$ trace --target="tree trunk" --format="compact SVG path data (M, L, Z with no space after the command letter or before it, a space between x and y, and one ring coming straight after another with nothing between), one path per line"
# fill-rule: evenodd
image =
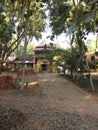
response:
M90 71L89 65L87 59L86 60L86 64L88 71L89 69L90 81L91 87L93 92L95 92L95 89L93 83L92 77Z
M27 39L27 22L28 24L27 19L25 23L25 27L24 40L24 46L23 57L24 57L26 55L27 51L28 40ZM22 77L22 82L21 89L24 89L25 79L25 59L23 58L23 70Z

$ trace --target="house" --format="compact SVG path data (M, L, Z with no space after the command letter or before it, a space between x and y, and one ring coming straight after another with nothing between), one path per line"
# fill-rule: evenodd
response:
M34 60L34 55L32 54L28 55L21 56L16 58L14 62L15 66L15 70L16 70L18 75L22 75L23 73L23 67L25 64L25 75L32 75L33 73L33 71L34 67L33 69L35 61Z
M47 56L46 56L49 51L50 53L51 49L48 44L48 42L47 44L44 40L42 43L41 41L41 44L35 47L37 48L34 49L35 57L35 71L38 72L44 71L48 71L49 67L49 61L47 60Z
M17 67L20 68L25 64L25 68L33 68L34 63L35 63L34 59L34 55L31 54L22 56L16 58L14 62L15 62L16 69Z
M49 71L55 72L55 70L56 72L55 67L51 66L50 63L47 58L47 54L51 53L52 49L50 46L50 43L45 42L47 41L42 41L40 45L36 46L37 47L33 50L35 54L35 70L36 72L40 72L44 71L51 72Z
M50 72L50 71L54 72L56 71L55 67L51 66L50 63L47 58L47 54L51 53L52 50L50 46L50 43L45 42L47 41L42 41L40 44L33 49L33 53L31 54L17 57L14 61L15 66L16 70L19 69L23 68L23 66L24 64L26 69L30 68L34 70L33 71L37 72L41 72L45 71Z

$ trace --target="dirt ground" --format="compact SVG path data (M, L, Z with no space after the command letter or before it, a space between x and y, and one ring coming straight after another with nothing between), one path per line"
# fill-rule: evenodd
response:
M98 130L98 100L97 96L94 96L89 93L84 91L68 80L56 74L52 73L38 73L40 74L35 74L29 77L28 75L28 77L30 82L29 84L29 88L23 89L24 90L18 89L1 89L0 92L0 130Z

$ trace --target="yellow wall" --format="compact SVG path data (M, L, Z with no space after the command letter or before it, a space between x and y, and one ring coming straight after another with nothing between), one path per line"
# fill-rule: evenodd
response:
M50 72L57 73L57 71L55 67L56 66L50 66L48 63L47 66L47 72ZM34 71L35 69L35 72L42 72L42 64L36 64L35 67Z

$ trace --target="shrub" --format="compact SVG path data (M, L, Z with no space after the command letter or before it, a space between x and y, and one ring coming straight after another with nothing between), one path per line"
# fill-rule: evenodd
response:
M19 85L22 80L20 77L18 77L14 79L14 83L15 85Z
M76 80L76 84L81 87L86 88L87 88L87 87L89 84L89 76L87 74L85 77L83 73L79 73L77 76Z

